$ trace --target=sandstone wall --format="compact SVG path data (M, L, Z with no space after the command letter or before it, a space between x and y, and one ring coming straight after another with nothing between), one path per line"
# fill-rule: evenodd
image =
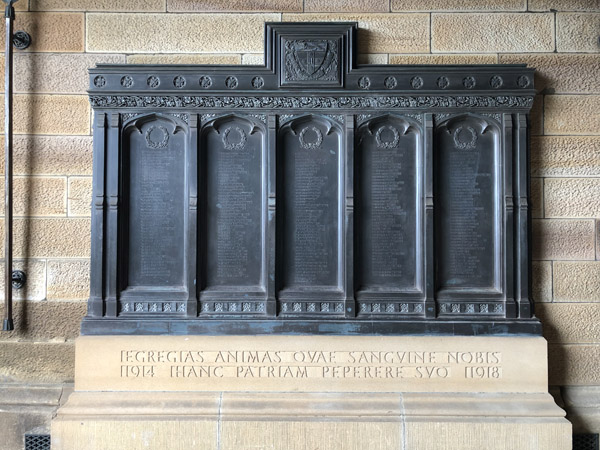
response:
M27 30L33 37L32 47L15 53L15 266L24 268L29 278L26 289L16 292L16 332L0 334L0 382L61 384L73 379L73 345L85 307L89 284L90 210L92 157L91 111L85 92L87 85L87 68L101 62L124 63L174 63L261 64L264 21L359 21L361 62L407 64L526 63L538 69L536 83L538 94L532 114L532 178L535 299L550 347L550 384L557 386L600 386L600 75L600 5L597 0L234 0L130 0L122 2L103 0L22 0L18 2L15 30Z

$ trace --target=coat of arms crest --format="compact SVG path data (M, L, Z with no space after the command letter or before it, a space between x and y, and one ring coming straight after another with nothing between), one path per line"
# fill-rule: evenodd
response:
M285 81L289 82L298 81L339 81L338 60L338 42L335 40L285 40Z

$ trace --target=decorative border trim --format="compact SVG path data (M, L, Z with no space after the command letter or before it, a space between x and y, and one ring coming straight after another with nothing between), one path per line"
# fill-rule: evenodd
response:
M263 96L177 96L173 95L157 96L117 95L90 95L90 101L93 108L189 108L274 109L305 109L309 108L328 109L401 108L493 108L497 107L512 108L531 108L534 99L533 95L523 96L487 96L483 95L435 96L371 96L367 97L357 96Z

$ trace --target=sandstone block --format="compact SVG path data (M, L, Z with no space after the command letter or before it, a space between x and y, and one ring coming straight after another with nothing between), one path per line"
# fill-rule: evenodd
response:
M326 450L363 449L380 450L402 448L403 442L406 438L401 431L402 425L394 421L365 423L330 421L324 423L303 421L284 421L274 422L245 420L233 422L229 421L224 422L222 432L222 444L224 449L251 448L262 448L296 450L313 448Z
M545 303L536 307L536 314L542 322L544 331L545 338L551 343L571 343L598 344L600 341L600 303L585 303L581 304L565 303Z
M552 52L554 48L554 14L509 13L487 14L483 13L463 14L451 14L433 13L432 18L432 52L464 53L477 52L491 53L502 52Z
M303 12L303 0L213 0L209 2L199 2L195 0L168 0L167 9L170 12L285 12Z
M496 55L492 54L434 54L404 55L394 54L389 56L389 64L406 64L410 65L415 64L496 64L498 59Z
M41 218L21 219L17 218L14 222L14 258L63 257L89 257L90 237L90 220L81 218ZM2 255L4 251L3 242L0 246ZM3 234L4 223L2 219L1 229Z
M600 176L600 137L568 136L542 136L531 138L531 166L532 176L556 177L582 176L580 177Z
M388 54L357 54L357 60L358 64L388 64Z
M545 216L549 218L554 217L585 218L600 218L600 178L555 178L546 180L544 189L545 209Z
M16 15L14 26L14 30L22 30L27 32L33 37L31 46L25 51L32 52L80 52L84 50L84 14L80 13L64 13L20 13ZM4 26L1 26L2 33L4 33Z
M14 197L13 206L13 212L14 216L66 216L66 179L62 177L13 177L13 193ZM4 216L4 186L0 186L0 215Z
M55 10L62 11L131 11L129 12L142 11L148 12L155 11L165 11L165 0L128 0L124 2L114 2L110 0L30 0L30 9L33 11L51 11Z
M26 259L28 260L13 260L13 270L22 270L26 273L27 279L23 288L19 289L13 289L13 300L33 300L37 301L46 299L46 260ZM4 301L4 275L0 280L0 300ZM0 264L1 273L4 274L5 266L3 260Z
M60 340L73 339L79 336L79 328L81 320L86 312L86 303L79 301L66 302L62 301L46 301L38 302L16 301L13 306L15 330L1 335L7 339L15 339L20 341L51 340Z
M600 27L600 13L591 13L557 13L556 24L557 28L556 32L557 48L558 52L600 52L600 44L598 41L598 30Z
M573 434L584 433L600 433L600 386L569 386L567 387L562 387L560 391L567 413L567 418L573 425Z
M357 54L357 60L359 64L388 64L388 54L371 53L369 54ZM253 65L264 65L264 58L263 54L246 54L242 56L242 64Z
M368 0L364 1L354 0L347 1L343 0L304 0L304 12L368 12L372 13L379 12L390 12L389 0Z
M253 447L239 446L230 448L217 443L217 435L218 421L204 416L199 420L195 415L173 418L164 413L164 409L156 415L126 415L122 417L116 416L103 417L98 420L77 419L76 421L55 419L52 422L52 445L55 450L72 450L79 449L79 443L85 442L85 450L107 450L111 449L146 450L177 450L181 449L210 450L250 449ZM86 409L93 409L96 405L92 405Z
M88 69L99 63L125 63L125 55L66 54L40 54L16 53L14 61L14 71L15 92L57 93L76 94L85 94L88 88Z
M594 220L588 220L543 219L533 219L533 258L537 260L593 260L595 255L594 228Z
M596 385L600 384L600 371L598 370L597 363L600 359L600 346L596 345L572 345L550 344L548 349L549 351L549 384L561 386L570 385Z
M552 263L549 261L533 261L532 266L532 295L535 302L552 302Z
M263 51L263 30L265 21L279 21L279 14L215 14L207 15L175 14L171 15L157 14L113 14L91 13L87 15L87 52L141 52L192 53L196 52L209 53L238 53Z
M0 428L4 431L0 445L0 450L14 450L23 448L23 437L25 433L41 428L46 430L50 430L50 422L59 404L59 400L63 392L62 385L39 385L28 383L2 383L0 387L1 394L0 399Z
M600 261L583 262L583 261L572 262L566 261L556 261L554 264L554 295L555 301L586 302L600 302Z
M544 218L544 180L541 178L531 178L531 210L532 218Z
M531 11L548 11L552 10L563 11L600 11L600 5L597 0L529 0L528 5L528 9Z
M88 258L84 260L49 260L47 268L47 296L49 300L55 299L68 300L86 300L89 296L90 274L90 262Z
M429 14L304 14L283 14L283 21L358 21L360 29L358 33L359 53L426 53L430 51L429 44Z
M463 450L479 450L483 448L487 450L528 449L543 450L564 450L570 448L572 443L571 424L566 421L558 423L539 423L523 420L516 423L505 419L494 423L481 423L484 419L479 415L474 418L475 422L457 422L452 419L441 419L425 421L415 420L406 423L406 441L415 443L407 448L412 449L427 450L431 449L442 450L458 449ZM522 401L516 399L515 403Z
M87 96L63 95L25 95L21 94L14 97L14 132L18 134L78 135L90 135L90 108Z
M430 393L484 393L515 392L545 394L547 390L546 353L547 342L541 337L448 336L441 339L435 336L313 336L83 336L77 339L76 348L75 391L218 392L236 393L261 392L281 393L292 392L349 393L389 393L393 392ZM202 353L201 363L204 370L218 367L216 376L204 377L201 384L195 377L173 371L173 364L185 363L180 359L167 359L165 353L172 350L181 356L190 350ZM275 372L259 371L262 362L254 360L254 367L248 368L249 359L223 360L223 355L233 351L239 353L274 352L279 356L268 362ZM395 353L399 348L402 352L426 350L432 354L429 364L444 368L439 376L419 376L424 361L414 360L408 361ZM501 366L502 376L478 378L468 376L468 366L486 364ZM149 377L122 376L122 365L152 364L153 375ZM270 408L292 416L299 412L290 405L275 404ZM325 350L328 355L325 359L318 361L308 359L308 352ZM382 359L359 360L361 354L370 355L374 350ZM390 377L385 367L401 368L401 373ZM476 354L496 355L485 361L476 362ZM378 365L381 372L368 374L362 370ZM241 402L231 409L232 414L239 413L243 406ZM291 369L297 376L284 375ZM382 354L386 351L388 356L384 362ZM349 372L346 367L357 367ZM314 405L315 412L321 408ZM456 358L457 354L466 356Z
M92 196L92 177L69 177L68 194L68 212L69 216L90 216L90 212Z
M127 62L133 64L240 64L241 60L241 56L236 54L153 54L136 54L127 56Z
M600 103L600 95L546 95L544 101L544 134L573 135L600 135L600 110L598 106Z
M242 64L249 65L264 65L264 55L262 54L245 54L243 55L242 56Z
M544 103L544 95L536 95L530 113L530 119L531 135L536 136L543 134L543 129L544 117L543 113Z
M544 134L553 135L600 135L600 110L598 106L600 103L600 95L549 95L545 96L544 109Z
M536 69L535 76L535 86L539 93L547 88L552 93L600 93L600 81L597 75L600 71L600 59L597 55L583 54L562 54L552 53L550 54L511 54L499 55L499 63L525 63Z
M526 11L526 3L522 0L505 0L490 2L483 0L477 0L473 1L465 0L427 0L423 1L415 0L391 0L391 10L394 11L487 11Z
M13 170L16 175L91 175L92 169L92 136L37 136L15 135L13 145ZM0 175L4 174L4 138L0 137Z
M596 220L596 260L599 260L600 262L600 220Z
M3 363L0 367L0 377L6 381L19 381L52 383L72 381L74 376L74 346L73 342L52 343L48 342L20 342L4 341L0 347L0 359Z

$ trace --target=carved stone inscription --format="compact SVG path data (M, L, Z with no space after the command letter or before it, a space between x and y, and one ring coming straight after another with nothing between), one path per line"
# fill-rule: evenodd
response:
M497 179L494 167L498 152L497 132L483 120L471 117L449 120L436 131L436 144L437 152L435 176L435 191L437 282L439 288L495 288L497 247L495 240L498 222L497 207L498 190L496 185Z
M543 392L547 385L547 372L533 369L545 365L547 343L541 338L507 338L439 336L418 337L414 336L393 337L369 336L278 336L277 340L269 336L192 336L120 336L103 339L101 347L96 339L78 339L76 367L78 390L230 391L337 392L425 392L428 388L440 392ZM519 355L523 348L532 349L531 356L525 369ZM99 358L104 364L97 365Z
M184 224L186 196L185 187L185 133L181 130L175 131L175 125L168 120L156 119L130 130L125 139L125 152L129 157L129 218L128 225L129 249L128 287L152 286L171 287L182 286L184 281Z
M205 131L203 143L204 161L203 166L205 170L202 178L206 180L206 233L204 237L206 248L206 287L229 286L257 286L261 283L262 211L262 183L261 176L263 144L264 133L252 123L242 118L230 118L223 121L217 121Z
M420 143L418 130L407 122L399 119L380 118L373 120L361 127L356 155L357 179L357 200L355 216L357 220L359 243L357 250L359 264L355 271L361 290L368 291L370 287L384 288L396 291L415 289L417 260L416 250L418 241L417 224L418 203L417 194L417 158Z
M338 130L330 128L329 122L325 120L308 120L302 117L282 130L280 138L281 145L279 154L282 166L279 171L278 191L283 194L283 215L280 228L283 239L283 253L284 287L337 287L339 283L338 277L339 207L339 166L340 136Z
M402 349L395 351L336 351L311 349L307 350L237 350L231 351L177 350L152 350L132 349L120 351L120 378L179 378L186 379L205 378L272 379L300 378L307 379L411 379L419 380L434 379L502 379L502 351L468 351L460 350L437 352L423 349L408 351Z

